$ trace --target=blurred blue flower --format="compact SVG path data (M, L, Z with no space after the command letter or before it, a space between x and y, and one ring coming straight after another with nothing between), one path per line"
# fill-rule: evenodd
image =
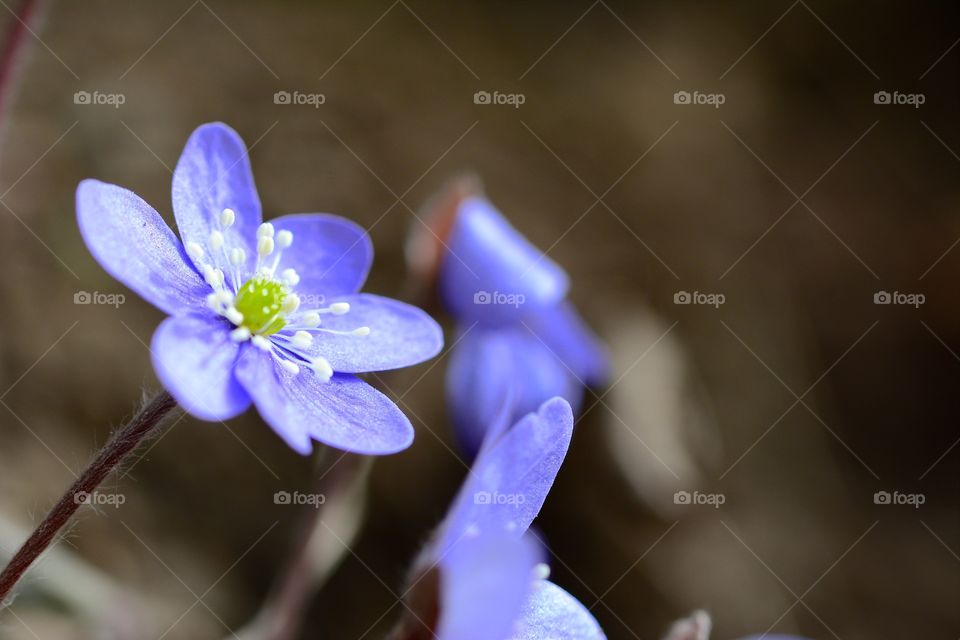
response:
M515 403L515 417L535 410L543 401L556 395L567 399L577 413L582 400L584 385L601 385L607 377L608 361L603 347L565 297L570 284L565 272L517 231L486 199L473 195L462 199L456 207L440 268L439 283L442 299L457 321L458 334L447 375L447 399L461 444L472 455L480 447L486 426L491 423L509 390Z
M406 367L433 357L443 347L440 327L421 310L388 298L358 293L372 264L372 244L363 229L350 221L327 214L290 214L264 224L245 145L236 132L221 123L201 125L190 137L173 174L172 203L181 243L152 207L128 189L94 180L83 180L76 193L79 227L90 252L110 274L170 316L156 329L151 346L154 367L163 385L189 413L203 420L220 421L236 416L254 403L266 422L295 450L305 455L312 450L312 440L357 453L386 454L404 449L413 441L413 428L394 402L352 374Z
M553 398L509 428L508 415L504 411L489 431L472 468L441 527L418 564L422 576L438 574L436 598L438 611L433 630L438 640L599 640L605 637L594 618L582 604L558 586L548 581L543 549L538 540L527 531L540 510L569 447L573 426L573 413L568 403L561 398Z

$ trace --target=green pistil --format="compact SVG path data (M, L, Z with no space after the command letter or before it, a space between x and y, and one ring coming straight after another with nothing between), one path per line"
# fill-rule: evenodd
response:
M284 327L286 323L282 313L283 303L289 293L289 288L281 282L261 277L255 277L242 285L235 299L234 305L243 316L242 326L247 328L251 333L266 336L272 335Z

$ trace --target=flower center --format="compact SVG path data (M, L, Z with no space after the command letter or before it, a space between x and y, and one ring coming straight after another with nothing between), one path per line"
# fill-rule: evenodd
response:
M260 276L255 276L241 286L234 300L234 307L242 316L242 321L239 326L247 328L251 333L266 336L272 335L287 325L283 310L284 304L290 293L290 287L278 281Z
M256 233L256 262L252 275L245 282L247 255L242 247L231 247L226 233L235 222L236 214L232 209L224 209L219 218L219 229L211 232L205 248L196 242L186 242L185 249L213 291L207 297L208 306L235 326L230 335L235 342L250 341L254 347L272 353L283 369L292 375L298 374L302 367L307 367L328 382L334 373L330 364L318 351L314 336L322 334L362 338L370 334L370 327L362 326L348 331L322 327L322 315L342 316L351 310L347 302L336 302L324 307L300 309L301 299L293 290L300 281L300 275L292 268L282 269L277 277L283 251L292 245L294 238L290 230L275 231L272 223L262 223Z

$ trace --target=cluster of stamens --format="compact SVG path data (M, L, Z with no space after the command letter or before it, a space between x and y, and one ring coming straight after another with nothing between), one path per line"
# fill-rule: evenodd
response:
M316 333L323 333L363 337L370 335L370 328L365 326L347 332L322 327L322 315L344 315L350 311L350 304L338 301L325 307L301 309L301 299L293 290L300 280L299 274L292 268L282 269L278 275L283 251L292 245L294 238L289 230L276 231L271 223L262 223L256 231L256 260L253 275L244 282L243 277L247 261L246 251L240 247L230 247L225 233L236 222L236 211L228 208L222 211L218 219L219 229L212 231L208 239L209 257L198 242L186 242L186 251L198 267L205 280L213 290L207 297L208 306L235 326L230 335L235 342L250 341L252 345L264 351L273 353L284 370L296 376L304 365L317 373L326 382L334 375L330 364L323 356L310 353Z

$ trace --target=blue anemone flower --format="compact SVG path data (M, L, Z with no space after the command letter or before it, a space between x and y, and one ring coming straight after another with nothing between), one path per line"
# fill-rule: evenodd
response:
M440 269L439 282L441 297L458 324L458 336L446 377L448 404L462 445L469 453L475 453L508 392L512 393L517 417L534 410L545 400L556 395L565 398L578 413L585 385L602 385L607 376L608 362L604 348L565 297L570 286L566 272L520 234L488 201L475 195L462 199L456 208Z
M560 397L551 399L508 429L509 417L504 411L491 427L470 472L433 541L417 563L421 579L431 574L437 579L416 582L435 585L435 604L425 609L437 612L429 624L437 640L601 640L605 637L595 619L578 600L548 580L542 545L528 530L540 510L566 454L573 431L573 415L570 405Z
M203 420L220 421L237 416L254 403L265 421L297 452L308 455L314 440L358 454L388 454L404 449L413 441L413 428L395 403L353 374L410 366L435 356L442 347L442 333L436 322L419 309L388 298L359 293L372 263L372 243L362 227L329 214L287 214L264 224L246 147L237 133L223 123L201 125L190 137L173 174L172 207L181 237L179 241L154 208L128 189L94 180L81 181L76 195L79 228L90 251L107 272L170 316L156 329L151 346L153 364L160 381L187 412Z

